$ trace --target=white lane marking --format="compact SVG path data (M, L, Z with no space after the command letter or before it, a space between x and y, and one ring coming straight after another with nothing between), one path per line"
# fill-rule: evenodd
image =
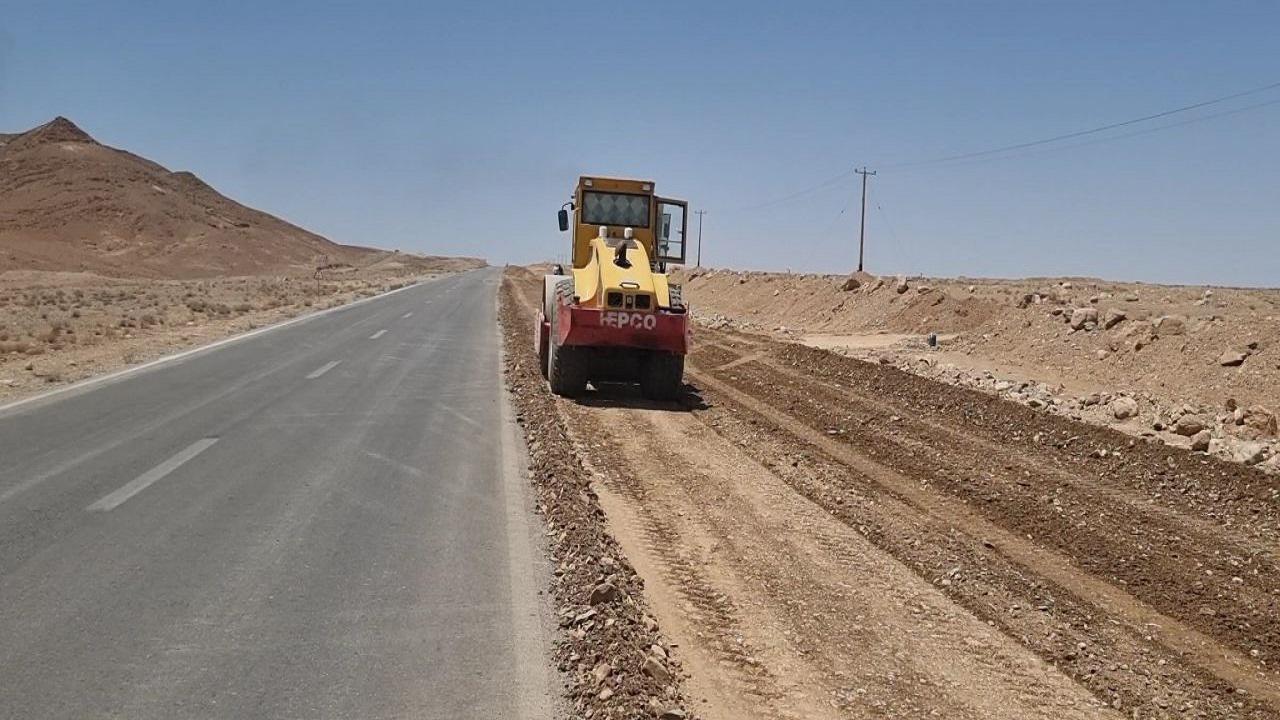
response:
M384 335L388 331L385 329L381 329L376 332L370 336L369 340L375 340L379 338Z
M484 430L484 427L477 421L473 418L463 413L451 406L441 404L440 408L466 423L467 424L479 430Z
M342 361L332 361L322 366L306 376L306 379L314 379L318 378L330 370L338 365Z
M103 375L89 378L43 393L0 405L0 417L26 405L41 403L66 394L85 390L142 373L155 367L184 359L269 332L331 314L342 312L363 304L415 288L423 287L426 283L416 282L402 288L287 320L169 355L138 365ZM433 280L445 280L455 276L440 276Z
M217 442L218 438L204 438L192 444L172 457L87 507L86 511L109 511L125 502L157 481L163 478L207 449Z
M420 478L425 477L424 471L420 469L381 454L365 450L365 454L370 457L390 465L410 475Z
M412 312L408 312L403 315L402 316L403 319L407 319L411 317L412 317L413 313Z

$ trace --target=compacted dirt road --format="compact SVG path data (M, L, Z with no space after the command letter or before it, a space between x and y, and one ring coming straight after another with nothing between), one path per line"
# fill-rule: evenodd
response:
M682 687L690 708L702 717L940 717L963 718L1169 717L1280 718L1280 688L1271 667L1280 648L1277 518L1280 512L1280 480L1248 468L1054 416L1008 401L808 347L702 327L687 368L688 394L679 404L651 405L627 389L605 387L576 402L550 398L606 512L608 527L645 583L647 602L687 673ZM512 270L507 279L508 312L530 327L539 289L532 273Z

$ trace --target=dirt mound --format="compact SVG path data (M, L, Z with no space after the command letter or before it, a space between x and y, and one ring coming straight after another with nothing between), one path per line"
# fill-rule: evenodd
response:
M0 271L25 270L88 272L117 277L187 278L291 272L337 262L355 263L373 251L335 243L279 219L226 198L190 172L172 172L154 162L99 143L68 119L60 117L25 133L0 136Z
M1280 439L1268 418L1275 417L1280 386L1280 291L1265 289L1166 286L1074 278L980 279L962 278L850 277L715 270L682 272L677 276L696 316L715 329L730 326L798 340L952 383L973 387L1073 418L1116 426L1133 434L1152 436L1183 447L1207 447L1212 454L1280 472ZM1177 421L1185 415L1198 418L1208 434L1178 432ZM936 335L937 346L927 345L928 335Z

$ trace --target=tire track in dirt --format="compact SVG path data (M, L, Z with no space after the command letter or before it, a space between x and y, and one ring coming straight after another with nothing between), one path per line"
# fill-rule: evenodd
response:
M1034 535L1037 545L1048 545L1089 573L1126 587L1125 591L1181 622L1236 648L1237 655L1254 655L1247 664L1264 673L1266 664L1255 660L1276 653L1280 635L1274 621L1280 584L1267 542L1202 531L1207 523L1177 524L1179 511L1140 513L1146 499L1126 500L1126 489L1109 487L1114 481L1106 474L1094 476L1079 458L1064 458L1073 465L1064 470L1054 466L1056 447L1037 442L1051 431L1037 424L1033 411L1014 405L1010 407L1033 415L1024 432L1012 426L1006 436L1031 435L1038 446L1020 462L993 462L1000 454L1000 447L982 447L967 456L954 434L932 432L925 421L886 415L893 410L908 417L912 408L890 407L876 399L866 400L856 390L843 392L793 370L782 375L770 363L738 368L729 383L745 395L766 402L790 417L805 417L803 424L816 433L825 428L835 436L822 438L851 448L857 455L904 475L925 480L931 490L971 505L977 514L1010 531ZM1133 455L1149 448L1121 436L1103 437L1082 444L1120 446ZM1074 472L1084 479L1068 483L1061 476ZM1159 457L1174 451L1162 447ZM1198 573L1207 580L1188 579Z
M910 429L917 435L941 434L949 441L970 451L987 455L995 466L1049 477L1074 489L1105 498L1109 502L1127 507L1132 511L1168 525L1189 527L1202 537L1189 539L1194 544L1201 540L1234 545L1240 553L1270 563L1265 572L1280 573L1277 553L1280 549L1280 540L1266 528L1250 527L1246 529L1205 520L1181 509L1161 505L1149 496L1116 489L1071 469L1028 460L1024 454L1005 445L959 427L931 420L925 416L915 416L899 417L900 427ZM722 343L712 343L715 348L733 354L736 358L708 368L716 374L755 361L774 372L821 387L825 399L840 402L854 401L879 413L882 419L893 418L901 409L844 385L802 373L771 358L766 351L756 350L745 355ZM906 445L911 440L891 435L890 441ZM1080 439L1077 435L1067 438L1066 445ZM1129 440L1126 446L1133 447L1137 441Z
M680 523L659 523L646 532L639 548L628 547L625 531L619 535L625 549L646 553L675 539L684 548L709 547L715 550L699 553L704 577L694 588L739 599L734 610L752 653L749 664L779 669L768 674L788 692L751 713L763 717L918 717L933 711L954 718L1098 717L1098 702L1041 661L956 606L942 594L801 496L686 412L632 407L621 406L585 411L569 402L560 405L596 438L584 447L594 457L605 453L617 470L610 482L630 512L679 518ZM696 643L724 646L713 628ZM664 582L683 582L683 570L663 570ZM821 702L796 706L795 697Z
M744 638L739 609L730 594L717 589L704 573L705 559L691 533L673 520L683 514L662 498L651 494L646 483L634 474L619 467L616 452L583 437L597 435L588 430L599 422L598 411L586 411L569 402L560 401L557 405L584 467L607 489L598 488L603 506L611 515L611 525L626 547L628 539L643 545L643 555L652 560L652 567L683 603L684 619L703 634L706 646L727 672L719 679L729 692L721 692L722 703L730 703L729 694L747 696L754 703L767 703L781 716L792 717L777 705L783 696L773 675L754 658L759 652ZM617 511L627 514L630 527L619 533ZM596 458L607 459L606 464L597 464Z
M934 516L993 547L1028 571L1047 578L1060 587L1070 589L1111 616L1120 618L1133 629L1143 629L1211 674L1266 701L1275 708L1280 708L1280 694L1274 684L1258 676L1253 662L1205 634L1165 615L1108 583L1077 569L1067 558L1007 530L970 511L920 487L919 483L849 449L846 444L829 438L767 404L697 370L688 373L700 384L754 411L802 441L811 444L906 500L917 509Z

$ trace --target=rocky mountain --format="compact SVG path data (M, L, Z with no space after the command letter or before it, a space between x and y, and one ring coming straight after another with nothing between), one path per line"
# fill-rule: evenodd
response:
M0 270L80 271L122 277L188 278L294 272L325 265L358 262L376 251L339 244L224 196L189 172L174 172L134 154L103 145L66 118L61 117L24 133L0 135Z

